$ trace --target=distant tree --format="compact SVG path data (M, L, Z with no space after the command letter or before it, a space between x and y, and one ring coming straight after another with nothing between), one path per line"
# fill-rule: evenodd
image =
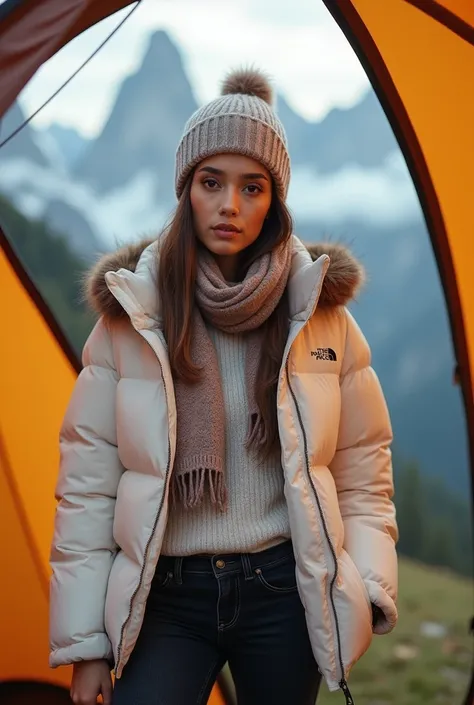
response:
M397 478L396 493L396 503L400 535L399 546L399 551L408 557L421 558L425 540L426 524L422 491L422 481L418 466L412 462L403 466Z
M84 343L92 327L94 320L84 303L81 292L82 279L89 264L75 254L70 248L65 237L51 231L45 223L28 219L17 211L6 198L0 196L0 223L26 270L34 282L79 356Z
M442 479L425 476L424 481L424 513L430 520L433 530L430 534L430 542L435 546L423 557L428 563L438 565L446 565L463 574L471 576L473 572L472 510L469 497L462 497L455 494ZM449 560L446 562L446 556L449 552Z
M398 547L400 554L432 565L448 567L464 575L472 575L473 568L472 519L469 501L459 498L451 491L442 479L430 477L427 473L422 473L416 463L405 463L394 453L395 477L395 500L400 536Z

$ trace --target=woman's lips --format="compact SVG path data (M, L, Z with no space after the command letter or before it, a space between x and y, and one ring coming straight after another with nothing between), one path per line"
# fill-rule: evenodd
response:
M218 238L223 239L233 239L237 236L239 235L239 231L226 229L213 228L213 231Z

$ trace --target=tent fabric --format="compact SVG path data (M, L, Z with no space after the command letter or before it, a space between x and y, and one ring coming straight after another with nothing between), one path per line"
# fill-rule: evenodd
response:
M474 34L474 3L470 0L405 0L447 26L453 31L466 38L472 42Z
M52 676L48 670L48 645L46 637L48 632L48 599L46 573L38 555L35 561L36 549L29 522L26 517L19 498L13 474L13 468L9 467L3 443L0 439L0 470L1 526L6 540L2 541L2 565L8 567L2 571L2 581L1 594L3 609L0 631L2 646L0 665L0 680L28 680L33 677L37 680L49 680L67 687L70 677L69 668Z
M66 44L89 27L128 5L133 4L133 0L66 0L33 0L9 0L0 7L0 119L11 106L19 93L41 65L61 49Z
M66 687L70 679L70 669L51 673L48 664L48 563L54 508L54 488L58 462L58 428L77 374L75 367L58 342L49 321L39 311L45 305L38 297L38 307L33 300L34 288L31 283L25 286L26 272L19 278L20 266L0 229L0 276L2 299L2 321L4 329L15 333L3 336L0 355L0 532L5 539L2 543L2 566L1 601L9 608L3 610L0 631L1 643L9 648L2 648L0 662L0 680L43 680Z

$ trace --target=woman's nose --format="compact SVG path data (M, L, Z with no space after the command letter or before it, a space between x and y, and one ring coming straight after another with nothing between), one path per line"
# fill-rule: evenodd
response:
M235 216L239 214L238 194L232 189L231 191L230 189L224 193L224 197L219 209L219 214L227 217L231 216Z

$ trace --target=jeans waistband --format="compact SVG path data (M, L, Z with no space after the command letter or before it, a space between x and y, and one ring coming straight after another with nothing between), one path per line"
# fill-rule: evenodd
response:
M256 569L263 568L282 561L294 558L292 541L288 540L265 550L254 553L243 553L201 554L183 557L161 556L158 563L158 570L172 573L177 582L181 582L181 573L207 574L219 577L229 575L243 574L246 579L253 578Z

